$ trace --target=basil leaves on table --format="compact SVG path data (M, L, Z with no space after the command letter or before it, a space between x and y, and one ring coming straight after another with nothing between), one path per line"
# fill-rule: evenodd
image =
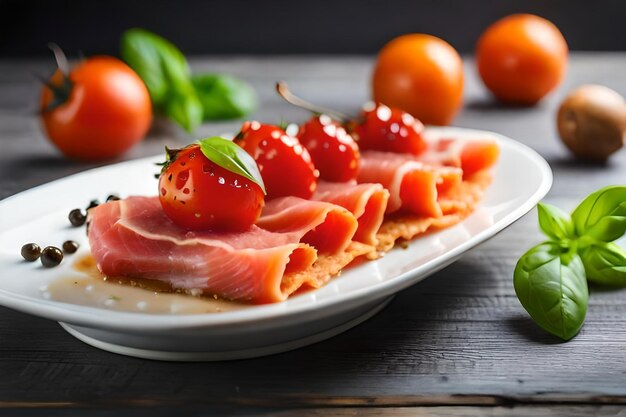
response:
M211 120L230 119L242 117L254 111L258 104L256 93L250 85L241 80L226 74L198 74L192 76L192 82L202 104L204 120Z
M619 246L613 243L601 242L597 242L582 250L581 256L587 273L588 280L606 285L626 285L626 251Z
M537 206L538 212L538 216L540 228L549 238L557 240L566 239L574 237L574 228L569 215L553 205L539 203Z
M225 74L200 74L192 75L186 58L176 46L162 37L143 29L130 29L123 34L121 44L121 56L144 81L150 94L155 111L170 118L188 131L192 131L205 120L228 119L242 117L255 110L257 105L256 93L248 83L233 76Z
M572 212L572 220L576 229L576 233L580 236L586 235L601 241L608 242L612 241L622 236L626 231L626 187L606 187L591 194Z
M544 203L538 203L539 226L549 240L530 249L519 259L514 272L514 286L519 301L538 325L553 334L567 341L577 334L583 324L588 304L587 280L606 285L626 285L626 251L613 242L626 232L626 186L608 186L591 194L569 215L558 208Z
M158 106L165 105L172 90L182 90L186 93L193 89L190 80L190 70L186 59L180 50L166 39L146 30L137 28L128 30L122 35L121 48L121 55L126 62L140 77L145 83L154 104Z
M588 291L583 264L580 258L576 252L571 253L567 248L563 248L554 242L546 242L532 248L522 256L516 267L514 275L514 284L516 293L522 305L526 309L537 324L551 333L567 340L577 334L583 323L586 314L588 299Z
M189 94L183 94L173 93L164 104L163 109L165 114L182 127L189 132L193 131L196 127L202 123L203 117L203 110L201 102L195 95Z

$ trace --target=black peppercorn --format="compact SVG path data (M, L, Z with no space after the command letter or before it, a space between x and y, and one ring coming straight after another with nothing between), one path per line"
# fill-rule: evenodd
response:
M21 249L21 256L27 261L32 262L36 260L40 257L41 253L41 249L38 244L33 243L30 243L23 245Z
M63 259L63 252L59 248L51 246L47 246L42 250L40 259L43 266L47 268L55 267L60 264Z
M106 202L115 201L120 200L120 197L116 195L112 194L107 197Z
M69 240L64 242L62 246L63 250L64 253L71 254L75 253L78 249L79 248L79 244L78 243L74 241Z
M100 204L98 200L94 199L95 200L91 200L89 204L86 208L86 210L88 210L92 208L96 207Z
M76 227L82 226L85 222L86 220L86 216L84 215L80 209L74 209L69 213L68 218L71 224Z

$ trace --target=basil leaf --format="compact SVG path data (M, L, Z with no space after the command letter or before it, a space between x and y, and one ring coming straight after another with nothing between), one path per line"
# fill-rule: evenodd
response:
M202 74L192 76L192 82L196 92L203 106L204 114L204 120L218 120L240 118L252 112L257 108L258 102L257 96L254 90L248 83L233 76L222 74Z
M599 190L591 194L573 211L572 216L576 232L580 236L588 236L601 241L608 242L612 241L622 236L626 231L626 186L610 186Z
M586 313L588 301L588 291L584 268L579 255L555 242L546 242L532 248L521 257L516 266L514 274L514 285L517 296L522 305L538 325L547 331L565 340L569 340L578 333L583 324Z
M164 106L172 90L182 89L186 93L192 92L193 88L191 84L189 66L182 52L167 40L147 30L135 28L128 30L122 35L121 48L121 56L146 84L153 102L158 107Z
M537 206L540 229L550 238L557 240L571 239L575 237L574 228L569 215L558 208L552 205L544 203L539 203Z
M622 286L626 285L626 251L614 243L597 242L586 248L582 251L581 256L587 275L588 280L594 282L606 285L617 285Z
M193 131L196 127L202 123L202 106L199 100L195 95L177 94L172 94L165 103L163 111L169 117L189 132Z
M257 165L254 159L243 149L232 141L219 137L210 137L199 141L200 147L202 152L207 158L223 168L242 176L256 183L262 190L265 195L266 193L265 186Z

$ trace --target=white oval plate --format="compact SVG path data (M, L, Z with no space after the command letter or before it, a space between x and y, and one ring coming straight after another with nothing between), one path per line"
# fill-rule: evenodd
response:
M394 294L455 261L465 252L499 232L532 209L551 187L552 175L549 165L533 150L511 139L489 132L457 128L429 128L428 135L464 138L494 136L501 148L501 156L493 172L494 179L478 209L469 217L454 227L418 238L410 243L408 249L394 249L381 259L348 269L321 289L295 296L282 303L249 307L240 310L208 314L153 314L117 311L102 307L93 307L50 300L45 290L50 283L76 273L69 256L58 268L44 269L39 264L23 262L19 254L21 245L29 241L58 245L69 238L80 242L82 253L89 253L83 228L70 228L66 217L70 209L85 206L89 200L115 193L123 195L156 195L155 165L163 156L151 157L95 169L31 189L6 199L0 203L0 305L61 322L64 328L83 341L108 351L146 358L168 360L221 360L260 356L291 349L325 339L357 324L379 311Z

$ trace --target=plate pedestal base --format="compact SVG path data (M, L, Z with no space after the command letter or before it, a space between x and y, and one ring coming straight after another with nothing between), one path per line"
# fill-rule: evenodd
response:
M196 351L155 350L124 345L110 341L119 338L119 334L112 331L105 332L61 322L58 323L70 334L85 343L103 350L118 354L146 359L169 361L220 361L253 358L289 351L325 340L346 331L371 318L389 304L393 297L391 296L364 311L361 309L355 310L356 314L345 321L338 323L327 319L328 328L321 331L289 340L267 345L234 350L210 351L212 350Z

